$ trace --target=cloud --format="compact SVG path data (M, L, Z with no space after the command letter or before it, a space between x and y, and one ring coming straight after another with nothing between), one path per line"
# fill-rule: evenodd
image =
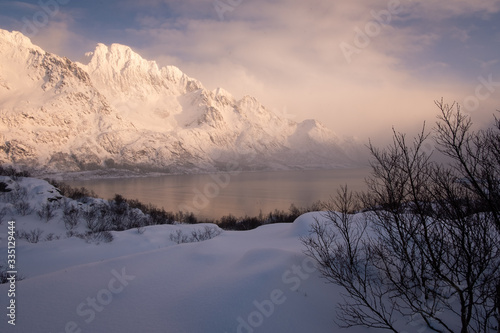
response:
M90 50L95 47L95 42L86 38L85 36L74 32L68 29L69 23L64 21L54 21L56 20L50 22L34 36L30 39L37 45L43 45L44 50L58 55L67 57L75 61L81 61L84 57L84 53L80 51L84 49Z
M500 1L457 0L441 2L399 0L365 0L346 2L323 0L300 1L296 0L156 0L138 1L127 0L108 4L130 21L116 23L116 30L100 32L100 37L130 45L144 57L164 65L175 65L189 75L198 79L208 88L223 87L238 97L248 94L256 97L270 109L284 109L296 120L316 117L341 135L353 135L365 140L369 137L390 137L392 125L401 130L413 130L425 120L433 122L437 111L432 101L443 97L448 101L462 101L475 92L480 74L486 76L500 65L493 57L495 53L478 52L478 47L485 47L491 36L480 36L491 29L488 25L500 10ZM55 18L44 31L36 37L36 42L52 51L76 57L75 53L91 50L96 40L89 37L84 29L78 30L68 11L68 17ZM497 94L482 102L474 117L490 117L498 101ZM349 62L341 47L343 43L356 48ZM394 3L400 3L396 10L386 15Z
M3 3L2 2L2 7L10 7L15 9L22 10L34 11L39 10L40 7L38 5L20 1L8 1Z
M485 61L481 61L480 63L480 67L483 69L487 70L496 65L500 63L500 59L492 59L494 60Z
M341 134L351 134L364 138L389 132L393 125L408 128L434 118L435 112L432 101L443 96L457 100L468 90L451 75L428 82L414 74L419 70L446 72L449 68L445 62L435 61L417 68L406 68L404 57L408 55L423 54L441 38L437 33L420 34L421 29L409 26L390 27L391 22L371 39L368 46L355 55L352 63L348 64L338 45L344 41L354 45L355 28L363 29L367 23L374 20L371 11L380 11L388 8L380 5L370 7L359 2L347 5L322 1L301 2L279 1L269 3L261 1L243 2L226 13L225 20L188 18L164 23L154 29L147 26L127 31L132 38L151 41L139 51L149 59L156 59L163 65L174 64L190 75L200 79L208 88L223 87L239 97L245 94L253 94L271 108L286 107L289 113L297 115L297 119L316 117Z
M430 21L441 21L444 19L453 18L461 16L480 15L487 15L496 13L500 11L500 1L496 0L482 0L484 1L466 0L438 1L432 1L420 0L418 1L412 1L412 4L406 8L408 8L406 12L409 18L424 19Z

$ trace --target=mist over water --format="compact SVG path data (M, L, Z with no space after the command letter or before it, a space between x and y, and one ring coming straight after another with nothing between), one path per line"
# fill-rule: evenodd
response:
M83 186L94 191L102 198L109 199L118 193L129 199L137 199L144 203L150 203L169 211L176 212L180 210L193 212L199 218L217 219L225 215L244 216L257 216L261 211L265 214L276 209L287 211L292 203L299 207L305 207L319 200L326 201L336 194L337 189L346 183L351 191L360 191L366 189L365 179L369 174L370 168L354 169L249 172L194 175L170 175L155 177L107 179L68 181L70 185L79 187Z

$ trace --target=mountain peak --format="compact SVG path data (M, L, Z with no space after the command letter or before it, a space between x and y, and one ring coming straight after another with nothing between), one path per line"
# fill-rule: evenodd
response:
M189 77L175 66L159 67L156 62L144 59L130 47L118 44L98 44L93 52L88 53L89 64L77 64L68 59L52 55L33 45L30 40L19 33L11 33L0 30L0 54L2 69L0 73L0 87L2 94L0 101L0 162L20 164L37 169L62 171L109 168L130 168L134 170L181 172L213 171L223 169L228 161L241 161L241 167L247 169L325 167L350 164L349 160L334 134L313 120L298 124L279 117L264 107L255 97L245 96L238 101L222 87L210 92L198 81ZM248 154L256 156L250 161L244 160Z
M308 130L315 128L324 128L324 126L318 121L314 119L304 119L300 124L301 127Z
M41 53L45 53L45 51L36 45L32 44L31 40L20 32L16 31L10 32L6 30L0 29L0 48L5 52L8 44L15 50L12 51L16 53L20 51L27 49L39 51Z
M94 51L86 54L88 58L87 64L80 64L82 68L88 72L94 84L112 104L127 105L128 109L141 106L141 110L150 107L163 109L162 105L152 105L161 101L165 102L165 97L202 88L201 82L190 78L175 66L167 66L160 69L155 61L147 60L143 58L130 47L116 43L108 46L99 42Z
M32 47L36 47L32 44L31 40L20 32L16 31L12 31L12 32L6 30L0 29L0 39L5 41L9 41L12 43L29 46Z
M226 90L220 87L217 87L213 92L216 97L219 96L228 98L230 100L234 99L234 98L231 93L230 93Z
M119 44L113 44L109 47L104 44L99 43L94 51L86 54L91 58L88 64L90 71L98 68L107 67L116 72L120 72L125 69L147 70L145 71L153 70L157 71L159 70L156 62L143 59L140 55L133 51L130 47Z

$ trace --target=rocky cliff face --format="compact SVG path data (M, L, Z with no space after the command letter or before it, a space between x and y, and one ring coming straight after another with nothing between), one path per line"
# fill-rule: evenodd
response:
M32 44L29 39L19 33L0 30L0 163L16 164L46 172L62 172L109 168L124 168L145 171L186 172L212 171L219 170L230 161L239 163L240 167L250 169L332 167L345 166L353 163L341 140L332 132L313 119L298 123L280 117L268 110L254 98L246 96L239 100L223 89L208 90L198 81L189 77L173 66L159 68L155 62L145 60L127 46L115 44L108 46L98 44L95 51L88 53L86 64L77 63L47 52Z

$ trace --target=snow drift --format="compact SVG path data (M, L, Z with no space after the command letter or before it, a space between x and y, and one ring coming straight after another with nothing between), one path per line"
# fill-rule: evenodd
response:
M16 230L37 228L60 237L49 241L42 237L38 243L29 243L23 239L16 240L17 270L25 279L16 282L15 300L16 310L15 326L8 324L7 312L9 283L0 285L0 306L5 313L0 323L0 332L150 332L314 332L330 332L333 326L335 301L339 296L339 290L320 279L312 261L304 255L300 237L308 234L309 226L320 213L313 213L302 216L293 223L268 225L244 232L225 231L213 239L195 243L177 244L168 237L178 230L188 233L205 225L162 225L146 227L141 233L134 229L113 233L114 241L107 243L90 243L76 237L68 237L58 209L54 218L46 222L33 213L20 215L3 196L1 206L5 213L0 226L0 251L6 259L8 221L15 221ZM50 199L64 200L51 185L41 180L26 177L15 181L3 176L0 181L8 183L10 188L17 184L26 190L33 209Z

